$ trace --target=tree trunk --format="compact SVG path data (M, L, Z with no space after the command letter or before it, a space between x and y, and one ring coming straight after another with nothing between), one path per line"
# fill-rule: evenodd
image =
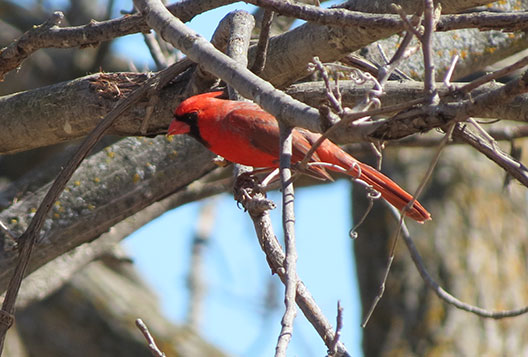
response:
M467 147L453 146L445 150L429 186L420 200L432 213L434 224L426 224L418 230L415 223L409 223L413 239L424 259L424 263L435 280L447 291L465 302L491 310L503 310L523 307L528 300L526 254L528 247L526 236L526 194L524 189L514 181L503 189L504 173L492 163ZM444 355L474 356L479 355L525 356L528 348L528 322L523 318L496 320L482 318L455 308L442 301L424 283L412 261L403 241L399 240L395 258L383 297L364 331L363 348L366 356L400 355L405 356ZM390 248L390 240L396 228L395 221L383 206L376 202L376 207L359 230L359 239L354 243L363 309L367 311L378 292L385 269ZM409 188L416 187L433 152L410 150L400 151L400 156L386 155L385 160L390 156L391 168L398 167L396 177ZM354 216L356 220L365 211L365 194L357 188L354 192Z

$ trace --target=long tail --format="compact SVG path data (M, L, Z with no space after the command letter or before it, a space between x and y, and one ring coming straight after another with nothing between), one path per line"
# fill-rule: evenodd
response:
M349 170L348 174L352 177L360 179L373 186L380 193L382 197L398 209L401 210L412 200L412 196L404 190L397 184L389 178L374 168L357 160L329 140L325 140L316 151L322 162L327 162ZM420 223L424 222L431 219L431 215L418 201L414 201L413 205L405 213L406 215ZM307 134L303 133L312 144L319 135L311 133ZM338 169L333 169L329 167L330 170L339 171Z
M378 191L379 191L382 197L398 209L401 210L412 200L412 196L404 190L396 183L386 176L370 166L357 161L357 165L352 165L350 172L350 176L357 177L372 186ZM412 207L404 213L411 218L421 223L431 219L431 215L419 202L415 200ZM358 165L360 169L358 170Z

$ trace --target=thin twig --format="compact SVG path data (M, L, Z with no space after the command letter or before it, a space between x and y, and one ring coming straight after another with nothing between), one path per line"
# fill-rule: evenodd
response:
M474 89L484 84L500 78L505 76L511 73L528 65L528 56L526 56L512 64L505 67L499 70L490 73L480 77L474 80L460 88L457 89L457 92L468 93Z
M416 28L417 22L418 21L412 21L408 19L408 16L401 6L393 3L394 4L391 4L392 9L399 15L403 22L405 29L419 39L420 37L421 39L422 34L419 29ZM415 20L418 16L418 18L422 15L419 15L412 18L412 20Z
M336 328L335 338L332 342L331 348L329 351L329 356L333 356L337 353L337 349L336 348L340 338L343 325L343 309L339 300L338 299L337 306Z
M1 49L0 54L0 80L2 80L5 74L18 67L18 65L34 51L39 48L35 43L42 34L49 31L52 28L60 24L64 18L64 14L60 11L56 11L42 24L38 26L35 26L23 34L23 35L6 47Z
M412 239L407 227L404 223L402 226L402 236L414 263L422 278L426 283L436 294L440 299L461 310L467 311L481 317L499 319L517 316L528 313L528 306L517 309L497 311L493 311L485 309L463 302L447 292L433 279L427 270L421 256ZM390 207L392 213L397 220L400 220L400 214L394 207Z
M389 255L384 276L380 285L379 291L370 307L362 324L363 329L366 326L371 316L384 293L386 281L392 265L395 255L395 251L404 222L405 213L409 208L413 206L415 201L419 198L425 186L429 181L432 175L432 173L438 162L441 154L450 139L456 124L452 124L448 129L435 154L420 184L413 195L412 199L404 208L401 212L398 228L393 235L392 241L393 241ZM386 205L392 207L388 202Z
M313 58L313 63L319 72L325 84L327 97L334 110L338 113L342 113L343 109L340 102L336 97L332 88L328 74L324 66L317 56Z
M458 54L455 54L452 59L447 72L446 73L444 77L443 83L447 88L451 88L451 78L459 58Z
M393 71L395 72L400 76L409 81L411 78L403 72L398 69L397 67L402 60L408 58L415 51L407 51L407 49L410 44L414 34L408 30L398 47L396 51L390 61L386 65L381 67L377 76L378 82L384 87L385 84L389 79ZM416 24L419 21L419 17L416 17Z
M502 168L513 177L526 187L528 187L528 168L521 162L512 157L498 148L498 146L494 148L491 144L489 144L484 140L468 131L462 126L458 125L453 132L454 137L470 145L483 154Z
M153 337L150 333L146 325L142 320L143 319L138 318L135 322L136 325L141 332L145 338L148 344L148 347L154 357L166 357L165 353L162 352L157 346L155 341Z
M266 259L273 273L277 273L283 283L286 281L284 264L285 254L274 233L270 216L268 211L275 207L273 203L265 198L264 194L259 190L253 191L253 195L248 195L244 187L238 186L236 192L240 192L246 199L241 202L248 211L253 222L260 245L266 256ZM329 350L335 335L331 325L299 277L297 275L296 296L295 301L307 319L313 326L316 330ZM349 356L345 347L341 342L337 342L337 356Z
M422 47L424 66L424 91L428 100L428 104L436 104L439 98L436 90L435 81L435 73L432 46L432 37L435 29L434 6L433 0L425 0L424 11L424 30L423 35L418 38L422 42Z
M293 324L296 314L296 310L295 299L297 283L296 263L297 259L297 254L295 246L295 226L294 203L294 187L291 181L291 168L292 146L293 141L292 128L280 123L280 171L282 190L282 221L285 241L286 255L284 260L285 278L285 311L281 322L282 326L276 348L275 357L285 357L287 348L293 332Z

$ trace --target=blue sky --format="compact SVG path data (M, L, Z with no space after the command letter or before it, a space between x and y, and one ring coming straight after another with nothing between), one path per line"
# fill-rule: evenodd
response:
M277 306L271 310L265 308L263 299L271 283L279 294L284 292L276 276L271 276L269 268L259 246L249 216L239 209L231 196L225 194L213 199L215 206L215 222L210 242L205 255L208 296L204 303L203 334L208 340L228 353L240 356L272 356L280 328L280 321L284 307L280 296L275 299ZM327 185L301 189L296 192L296 229L298 253L298 273L330 321L334 326L338 299L344 308L344 324L342 339L353 356L361 355L360 340L360 309L351 244L348 232L351 227L350 212L350 184L346 181L340 181ZM198 215L204 203L195 202L171 211L132 234L124 243L141 273L158 294L164 311L175 324L185 322L188 299L186 276L190 258L191 243ZM297 317L293 338L288 351L288 356L321 356L326 354L326 348L314 330L299 310ZM244 3L238 3L208 12L193 20L189 26L209 39L218 21L230 11L240 9L251 11L252 7ZM115 45L118 51L134 60L138 68L153 65L141 35L132 35L119 40ZM273 213L275 233L281 237L280 210L276 209ZM272 193L271 198L280 206L280 196ZM119 8L130 9L130 3L123 1Z

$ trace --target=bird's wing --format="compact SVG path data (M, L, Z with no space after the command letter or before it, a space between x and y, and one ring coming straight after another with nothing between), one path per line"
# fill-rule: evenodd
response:
M231 111L226 118L226 123L232 131L247 137L251 145L259 150L277 158L276 165L278 167L279 147L279 140L280 134L277 120L270 114L264 111L254 104L248 103L248 106ZM311 147L310 142L303 137L296 129L293 132L292 157L292 164L302 160ZM308 169L309 173L320 179L333 179L322 166L312 166ZM320 161L318 155L314 153L310 161L315 162Z

